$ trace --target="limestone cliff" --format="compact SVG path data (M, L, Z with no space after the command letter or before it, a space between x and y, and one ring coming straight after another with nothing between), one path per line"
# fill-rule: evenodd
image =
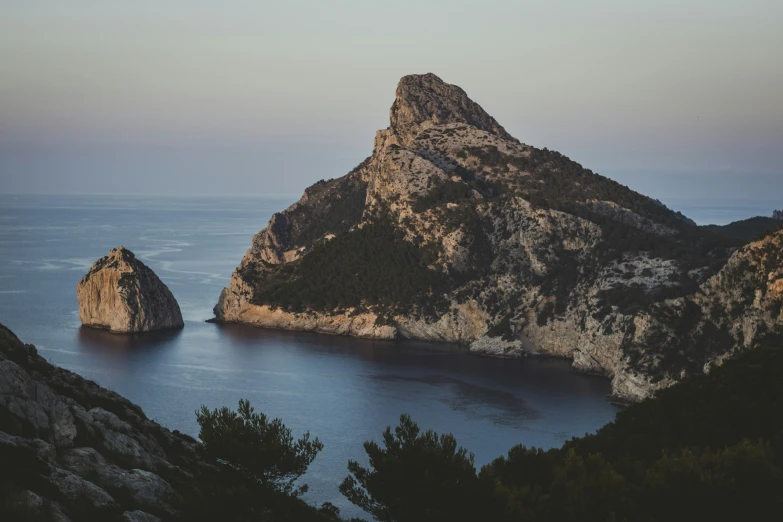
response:
M84 325L99 328L105 328L118 333L132 333L183 327L183 320L178 304L166 285L162 283L155 273L134 256L130 250L121 246L110 251L109 255L96 261L77 285L77 293L80 319Z
M664 364L655 363L653 354L669 351L652 333L670 323L653 314L701 294L741 242L698 227L685 216L592 171L556 152L525 145L514 138L462 90L431 74L402 77L391 108L389 128L377 132L372 154L347 175L310 186L299 201L276 215L256 236L214 309L218 321L382 339L417 339L468 343L475 352L511 357L537 352L572 358L577 368L613 377L615 395L637 401L737 347L724 343L720 349L686 348L681 357L667 357ZM773 329L779 325L772 319L766 327Z

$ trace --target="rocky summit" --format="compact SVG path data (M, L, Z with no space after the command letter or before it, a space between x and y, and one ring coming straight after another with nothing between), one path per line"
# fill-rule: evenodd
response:
M179 305L167 287L150 268L136 258L130 250L121 246L110 251L109 255L96 261L77 285L77 295L79 303L79 315L83 325L98 328L104 328L117 333L133 333L175 328L180 328L184 325Z
M689 374L701 372L737 349L750 347L781 327L781 233L776 233L743 247L744 240L699 227L680 213L588 169L557 152L522 144L460 89L431 74L405 76L399 81L388 128L377 132L372 155L343 177L316 183L291 207L273 215L267 227L257 234L214 309L217 321L381 339L415 339L467 343L474 352L507 357L544 353L571 358L578 369L612 377L615 396L637 401Z

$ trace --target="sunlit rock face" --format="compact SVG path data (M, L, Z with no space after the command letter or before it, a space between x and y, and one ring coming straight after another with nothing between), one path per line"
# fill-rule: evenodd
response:
M117 333L135 333L176 328L182 328L184 324L178 303L167 287L151 269L138 260L130 250L121 246L110 251L109 255L96 261L77 285L77 296L79 304L79 315L83 325L98 328L104 328Z
M297 203L276 214L256 236L214 309L217 321L380 339L415 339L464 343L476 352L505 358L537 353L573 358L575 368L612 377L615 396L640 401L689 373L699 372L740 346L752 346L759 334L738 336L738 329L719 326L700 328L694 309L706 306L698 299L741 243L708 234L685 216L592 171L556 152L525 145L511 135L461 89L431 74L405 76L399 81L388 128L376 132L372 154L345 176L312 184ZM776 330L781 322L770 315L763 321L767 332ZM673 336L684 341L675 347L668 344Z

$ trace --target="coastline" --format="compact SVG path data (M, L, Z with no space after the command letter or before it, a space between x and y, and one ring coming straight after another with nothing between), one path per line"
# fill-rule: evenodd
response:
M388 338L370 337L348 332L339 332L332 330L307 329L288 326L258 324L258 322L251 322L236 320L227 320L213 317L203 322L218 325L237 325L264 330L306 333L317 335L325 335L335 337L350 337L356 339L378 341L393 343L408 343L415 342L445 345L451 344L467 348L470 355L496 359L507 359L516 360L529 358L542 359L552 359L568 361L573 372L583 375L598 377L611 383L614 377L606 373L575 364L573 356L557 353L522 350L506 353L470 349L472 342L465 342L398 336ZM624 408L640 401L634 401L627 397L613 393L606 395L607 402L618 407ZM523 344L532 342L527 338Z

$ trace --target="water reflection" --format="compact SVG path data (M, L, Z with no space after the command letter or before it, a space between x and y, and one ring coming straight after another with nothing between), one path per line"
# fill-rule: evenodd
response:
M257 346L269 342L294 342L300 345L307 345L318 351L327 351L331 349L350 350L364 357L373 358L382 353L418 353L425 352L445 354L464 353L468 352L467 348L451 343L441 343L417 341L401 341L365 339L339 335L330 335L307 332L267 329L238 324L228 324L214 323L222 335L238 346L247 345Z
M435 371L441 374L465 375L466 380L491 382L495 386L517 389L524 388L535 394L540 393L552 399L560 397L566 399L576 396L592 396L609 393L608 381L603 377L578 373L572 367L570 361L560 358L539 356L520 359L493 358L471 353L467 347L451 343L440 343L417 341L395 341L360 339L343 336L333 336L304 332L270 330L235 324L215 324L221 338L228 340L233 348L244 357L252 357L261 349L271 351L282 348L288 352L309 355L334 356L361 361L366 365L364 371L378 372L377 380L392 380L396 378L415 379L422 384L433 375L417 375L421 371ZM414 377L398 377L406 372L415 373Z
M92 355L97 355L121 360L142 352L150 353L158 351L164 347L173 343L181 336L183 330L177 329L131 334L123 334L113 333L107 330L81 326L77 331L78 342L84 350Z
M507 391L494 389L487 386L477 385L458 379L441 375L429 375L418 377L398 375L375 375L370 377L375 380L399 383L412 383L447 388L449 392L448 396L443 397L439 400L455 411L459 412L471 418L489 420L496 424L511 427L521 428L525 427L525 421L539 418L540 412L527 404L525 400Z

